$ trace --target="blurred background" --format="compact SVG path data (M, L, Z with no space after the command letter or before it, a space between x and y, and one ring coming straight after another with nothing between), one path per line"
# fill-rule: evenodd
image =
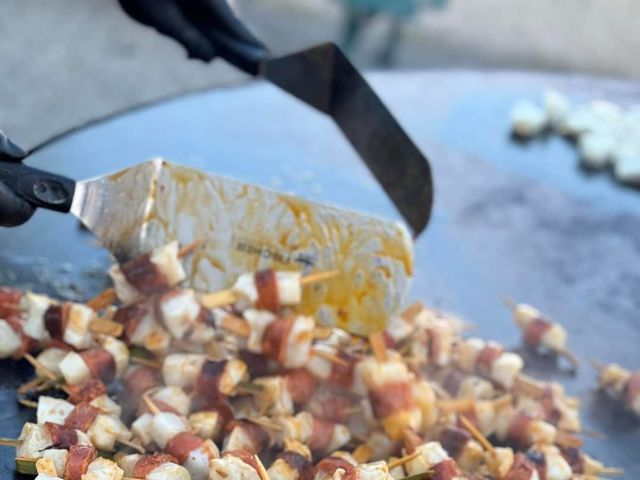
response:
M598 75L633 78L640 78L640 63L634 60L634 52L640 51L640 2L635 0L235 0L234 5L255 31L276 53L284 53L327 40L334 40L344 46L358 66L364 69L520 69L576 72ZM0 5L0 125L27 148L56 133L83 122L134 105L186 91L245 81L243 75L219 61L211 65L186 60L181 47L132 21L121 12L115 0L1 0Z

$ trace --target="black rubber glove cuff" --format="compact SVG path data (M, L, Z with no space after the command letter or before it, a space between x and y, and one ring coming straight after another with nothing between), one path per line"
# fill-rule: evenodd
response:
M0 226L8 227L20 225L26 222L33 214L35 209L27 202L22 198L14 193L0 178ZM14 162L19 162L27 156L27 152L12 142L6 134L0 130L0 160Z

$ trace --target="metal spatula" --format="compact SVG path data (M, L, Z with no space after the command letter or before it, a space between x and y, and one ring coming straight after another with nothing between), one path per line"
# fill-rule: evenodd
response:
M153 160L114 174L80 182L34 169L20 163L0 162L3 181L35 206L75 214L117 258L124 260L176 239L183 245L198 240L204 240L204 245L185 261L191 286L202 291L215 291L228 287L243 273L271 267L304 272L338 270L340 275L305 290L302 309L306 313L317 314L327 322L361 334L380 329L388 318L402 306L412 272L412 248L410 236L403 225L311 202L226 178L171 164L162 160Z

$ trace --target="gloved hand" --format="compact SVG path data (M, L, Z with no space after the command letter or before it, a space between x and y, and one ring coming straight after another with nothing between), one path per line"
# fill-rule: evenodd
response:
M240 21L231 9L226 0L118 0L123 9L133 18L142 23L153 27L159 32L176 40L185 47L190 57L208 62L217 56L221 56L238 67L254 75L258 72L259 62L268 50Z
M34 211L33 207L21 197L15 194L0 178L0 226L16 226L25 223L32 215ZM21 162L27 155L27 153L10 140L4 132L0 130L0 161Z

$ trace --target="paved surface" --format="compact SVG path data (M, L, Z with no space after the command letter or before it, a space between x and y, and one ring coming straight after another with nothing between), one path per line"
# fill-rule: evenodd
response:
M55 133L92 118L137 104L184 91L242 81L243 76L220 62L210 66L185 60L181 48L151 31L134 24L120 12L114 0L1 0L0 5L0 125L26 146L31 146ZM396 64L398 68L453 67L571 70L615 76L640 77L640 63L634 61L630 53L640 50L640 1L626 0L450 0L450 8L443 11L425 11L404 28ZM340 39L343 12L337 0L235 0L245 17L276 52L284 52L330 39ZM383 18L371 25L353 56L360 67L371 67L389 24Z

